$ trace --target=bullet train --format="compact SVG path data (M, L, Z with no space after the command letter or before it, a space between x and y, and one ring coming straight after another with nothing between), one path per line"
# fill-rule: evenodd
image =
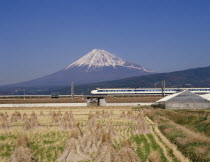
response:
M96 95L120 95L124 94L129 95L137 94L148 95L161 95L163 92L162 88L107 88L103 89L97 88L99 89L93 90L92 89L91 94ZM176 92L184 90L188 90L194 93L199 94L203 94L210 93L210 88L165 88L164 93L167 95L172 94Z

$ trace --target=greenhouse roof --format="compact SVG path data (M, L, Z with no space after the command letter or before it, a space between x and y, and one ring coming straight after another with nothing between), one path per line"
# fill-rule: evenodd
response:
M199 95L202 97L210 101L210 94L202 94L204 95Z
M172 98L186 91L185 89L184 91L183 91L176 93L175 93L171 95L169 95L155 102L163 102L167 101Z

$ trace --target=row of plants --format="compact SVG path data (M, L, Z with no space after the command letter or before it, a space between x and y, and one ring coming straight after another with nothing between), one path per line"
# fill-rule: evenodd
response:
M141 160L141 162L146 162L150 157L152 152L155 151L159 152L160 157L156 157L156 158L160 158L159 160L162 162L167 162L167 160L165 156L164 155L162 148L158 145L154 139L154 137L150 134L145 135L135 135L131 137L132 141L134 141L137 147L136 148L137 153L139 157ZM148 137L146 138L145 136L146 136ZM149 142L148 140L149 138Z

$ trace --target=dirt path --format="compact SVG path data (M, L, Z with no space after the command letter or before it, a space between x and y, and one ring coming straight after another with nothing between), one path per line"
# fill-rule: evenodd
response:
M152 134L154 138L157 143L158 144L160 144L158 145L162 148L165 158L166 156L167 161L172 162L173 161L172 157L169 156L165 145L163 144L155 133L152 127L151 129L150 129Z
M190 162L190 160L183 155L178 149L176 145L173 144L161 133L156 124L147 117L146 116L146 120L149 121L147 122L151 124L154 129L154 132L152 132L158 136L153 136L157 138L159 137L162 141L163 142L162 146L164 149L163 149L165 156L168 160L172 160L173 159L169 158L166 148L164 146L164 145L171 149L172 150L174 155L176 158L177 159L182 162ZM161 146L158 142L158 139L156 139L157 143ZM160 143L160 140L159 141Z

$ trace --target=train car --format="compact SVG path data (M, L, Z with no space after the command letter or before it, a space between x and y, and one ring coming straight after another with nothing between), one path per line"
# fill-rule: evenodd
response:
M97 88L99 89L93 90L92 89L91 94L96 95L122 95L120 94L132 95L136 94L143 95L161 95L163 92L162 88L107 88L103 89ZM167 95L171 94L184 90L188 90L194 93L199 94L203 94L210 93L210 88L165 88L164 93Z

